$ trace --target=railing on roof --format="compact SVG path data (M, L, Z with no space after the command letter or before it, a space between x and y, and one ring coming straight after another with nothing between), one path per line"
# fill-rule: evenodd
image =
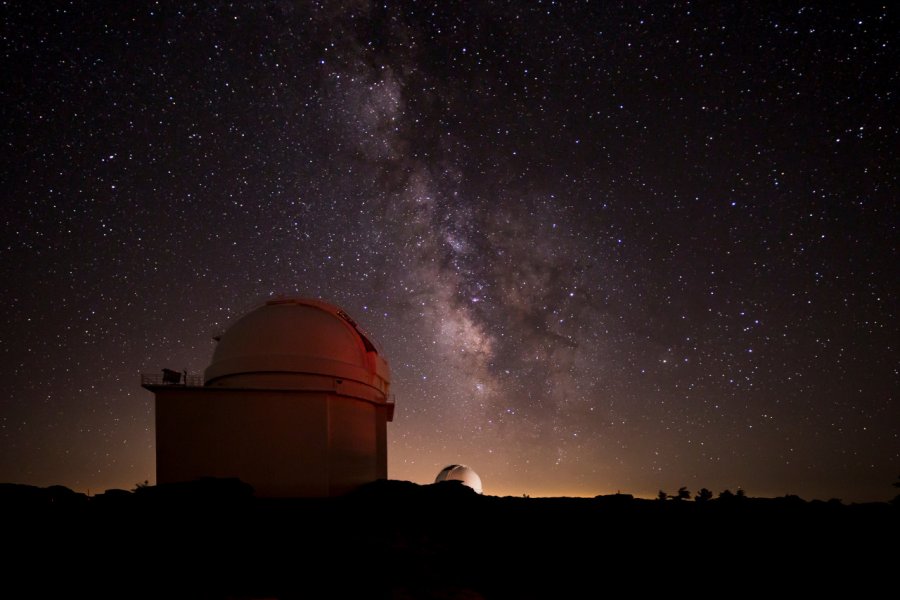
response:
M203 387L204 383L203 376L199 374L194 374L168 370L163 370L162 372L156 373L141 373L140 377L142 386L169 386L192 387Z

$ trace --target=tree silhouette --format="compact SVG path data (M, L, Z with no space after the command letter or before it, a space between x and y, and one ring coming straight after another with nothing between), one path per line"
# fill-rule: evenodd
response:
M726 489L719 493L719 499L728 501L734 499L734 494L728 489Z
M659 490L657 498L661 501L665 501L668 497L668 495L665 491L661 490Z
M684 500L688 500L691 498L691 494L689 490L688 490L686 486L683 486L678 489L677 496L672 497L674 500L679 501Z
M746 497L746 493L745 492L742 488L738 488L736 492L736 497L742 499Z
M696 497L695 496L695 501L700 502L705 502L713 498L713 492L706 488L702 488L698 493Z

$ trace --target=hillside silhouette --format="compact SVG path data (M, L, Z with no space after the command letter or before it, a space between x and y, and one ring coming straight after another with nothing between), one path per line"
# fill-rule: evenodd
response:
M57 486L47 488L0 484L5 544L12 554L7 563L6 592L26 589L30 596L70 595L82 589L103 597L304 598L341 597L347 594L368 598L507 598L602 597L612 592L686 594L704 590L809 595L811 591L846 586L862 596L891 581L898 560L898 506L886 503L852 504L804 500L798 497L754 498L728 493L714 498L708 490L676 500L645 500L622 494L583 498L521 498L480 496L454 480L425 486L401 481L377 481L345 496L331 499L262 499L254 497L252 488L236 479L211 479L188 483L138 487L135 491L113 490L91 497ZM51 576L31 576L36 566Z

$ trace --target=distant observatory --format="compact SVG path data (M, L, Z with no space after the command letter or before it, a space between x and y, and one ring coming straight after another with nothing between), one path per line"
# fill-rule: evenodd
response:
M464 465L449 465L441 470L435 479L435 483L450 480L457 480L461 482L465 485L473 489L477 494L482 494L482 483L480 478L474 470Z
M204 477L237 477L253 486L259 497L322 497L342 494L363 484L387 477L386 423L393 419L394 405L389 395L390 367L366 333L340 308L318 300L294 298L271 300L235 321L220 338L202 382L192 380L178 371L165 370L162 376L142 376L142 385L156 396L157 483L186 481Z

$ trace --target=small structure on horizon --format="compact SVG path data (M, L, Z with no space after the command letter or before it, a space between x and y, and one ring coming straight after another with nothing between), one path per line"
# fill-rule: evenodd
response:
M483 493L481 480L477 473L469 467L464 465L450 465L443 468L438 474L434 483L450 480L460 481L463 484L473 489L476 493L481 494Z
M290 298L270 301L241 317L220 336L202 385L172 385L166 380L144 379L143 386L156 395L157 483L185 482L205 477L238 478L254 487L257 497L319 497L340 495L366 483L387 477L386 423L393 419L394 405L389 393L390 375L389 365L367 334L340 308L318 300Z

